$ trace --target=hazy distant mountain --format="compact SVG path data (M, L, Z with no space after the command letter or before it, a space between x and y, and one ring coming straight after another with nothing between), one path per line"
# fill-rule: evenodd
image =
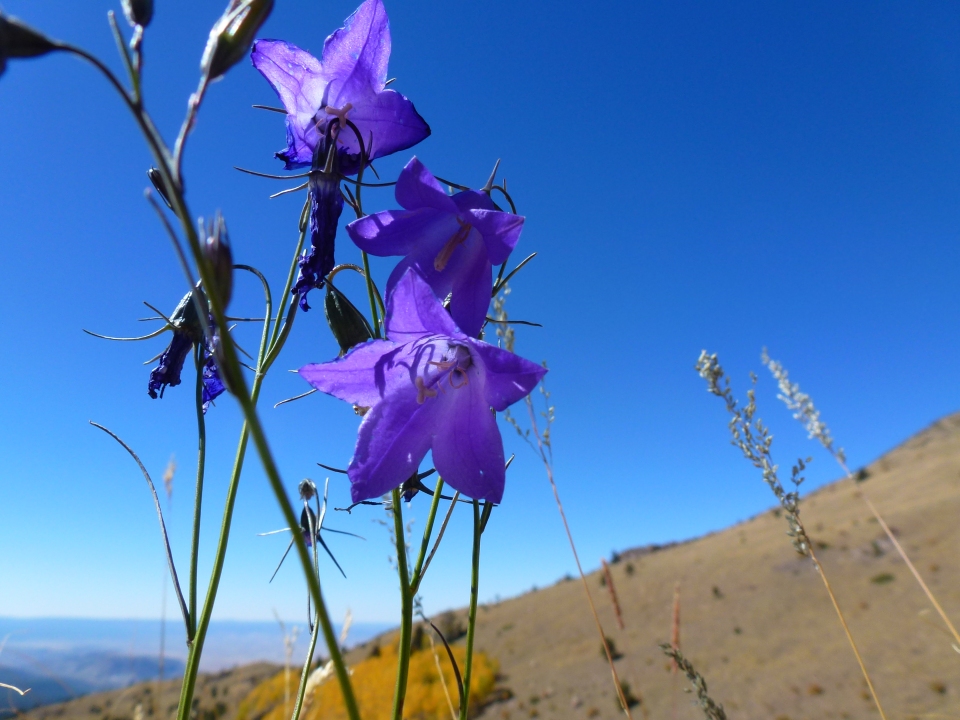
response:
M23 697L12 691L0 688L0 719L23 710L72 699L89 693L128 687L136 683L159 679L160 622L151 620L115 620L52 618L0 618L0 639L8 638L0 656L0 681L31 691ZM264 661L278 663L284 660L283 640L278 624L270 622L213 621L209 629L201 669L207 672ZM169 621L166 625L166 653L163 669L164 679L176 679L182 674L186 652L182 626ZM361 642L382 631L387 625L357 623L352 626L351 637ZM305 651L307 634L303 634L296 650Z

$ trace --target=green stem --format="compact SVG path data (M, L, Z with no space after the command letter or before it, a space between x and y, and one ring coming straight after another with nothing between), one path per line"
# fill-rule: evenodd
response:
M426 557L439 504L442 489L444 484L442 478L438 478L428 515L423 535L419 554L412 577L411 586L411 594L416 595L422 580L421 575L424 561Z
M298 692L292 716L292 720L299 720L303 706L305 695L306 687L315 650L320 630L319 615L314 620L311 637L298 688ZM313 542L314 569L319 578L319 565L318 542ZM313 537L317 538L317 528L311 523L310 531ZM318 510L317 517L320 515Z
M411 648L413 607L413 594L411 590L407 562L407 555L401 505L401 494L399 488L395 488L392 493L392 498L398 569L401 593L401 623L398 653L398 667L392 716L393 720L402 720L403 710L407 686Z
M203 486L205 467L205 452L206 438L202 396L203 390L203 366L201 345L196 345L195 361L197 374L195 403L196 407L198 435L198 458L190 562L188 599L189 607L188 636L188 643L192 643L196 633L197 621L197 569L199 550Z
M375 338L382 338L381 331L375 296L375 292L372 277L371 279L368 254L362 250L362 260L366 283L372 321L372 327Z
M469 616L466 644L466 655L463 682L464 686L463 701L460 708L459 720L466 720L468 713L470 694L470 687L477 608L479 577L481 526L481 517L479 501L474 499L473 503L474 515L474 529L472 555L472 563Z
M194 643L189 650L177 720L188 720L190 713L202 646L220 579L238 483L248 436L252 437L266 474L289 527L297 527L299 523L286 494L255 407L262 379L259 374L254 378L253 389L248 391L237 352L229 333L221 334L221 349L218 360L223 378L239 402L245 418L240 445L229 488L213 572ZM114 75L99 59L82 49L66 44L57 44L58 49L72 53L92 63L115 88L134 116L153 155L188 244L204 288L208 289L209 310L217 327L228 328L218 292L209 292L217 287L211 264L203 255L198 236L186 204L178 166L146 110L134 101ZM294 534L295 545L312 595L343 693L345 706L350 720L359 720L359 714L349 678L323 600L318 579L312 572L309 554L301 534ZM201 306L200 294L194 294L199 318L208 337L207 308ZM193 289L189 268L185 268L189 285Z
M305 240L308 226L306 222L310 205L309 194L302 209L299 225L300 234L299 239L289 271L285 286L281 295L281 302L277 312L276 318L268 347L272 349L277 343L280 330L280 320L285 314L287 304L291 299L293 285L298 266L299 257ZM269 313L267 317L269 321Z

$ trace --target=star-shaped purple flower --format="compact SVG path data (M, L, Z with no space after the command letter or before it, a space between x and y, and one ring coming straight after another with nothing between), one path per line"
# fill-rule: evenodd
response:
M517 243L524 221L523 217L497 210L486 192L467 191L448 196L438 181L417 158L413 158L401 172L395 190L396 201L405 209L380 212L354 221L347 226L347 232L360 249L377 256L406 256L397 266L388 280L388 294L410 266L416 268L439 298L444 298L451 292L450 313L457 325L468 335L477 336L484 322L491 298L492 265L505 262Z
M252 63L273 86L288 113L286 121L288 147L277 154L289 169L311 165L329 122L337 119L343 127L337 141L341 152L341 173L352 174L359 170L360 150L356 135L344 125L347 118L359 128L371 160L411 147L429 135L430 129L409 100L396 91L385 89L391 45L389 21L381 0L367 0L345 21L345 25L326 39L320 60L294 45L278 40L259 40L253 45Z
M315 388L367 410L359 430L354 456L348 468L353 502L375 498L401 485L412 476L428 451L432 450L434 466L444 481L467 496L499 503L503 495L505 471L502 440L492 408L500 412L530 393L545 373L545 368L499 348L477 340L460 331L425 281L412 269L400 278L388 298L386 318L387 340L373 340L355 348L342 358L328 363L305 365L298 373Z
M300 297L301 308L307 311L306 293L313 287L322 287L326 276L334 266L334 241L343 203L339 187L341 173L347 175L357 173L361 166L360 142L346 121L352 122L360 132L368 159L373 160L413 146L430 134L430 129L409 100L395 91L385 89L391 42L388 18L381 0L366 0L346 21L343 27L326 39L320 60L294 45L278 40L258 40L253 47L252 62L274 88L286 110L287 148L276 155L286 163L287 170L310 165L313 169L310 182L312 203L310 227L311 246L300 260L301 273L294 290ZM336 149L332 156L333 167L326 167L331 143Z

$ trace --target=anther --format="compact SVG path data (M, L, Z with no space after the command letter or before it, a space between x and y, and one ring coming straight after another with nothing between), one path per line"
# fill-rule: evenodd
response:
M435 258L434 263L435 270L439 272L443 271L457 247L465 241L472 229L472 225L463 221L458 216L456 219L460 227L441 249Z

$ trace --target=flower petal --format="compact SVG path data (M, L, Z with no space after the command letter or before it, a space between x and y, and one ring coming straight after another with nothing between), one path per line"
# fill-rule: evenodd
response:
M452 279L452 294L449 308L451 317L463 333L471 337L478 336L485 320L491 299L492 267L487 257L486 250L480 237L471 238L455 251L450 263L457 266L449 268ZM480 235L474 231L471 235Z
M395 189L395 196L400 205L406 209L411 210L424 207L428 207L454 214L458 212L457 207L452 198L447 195L443 187L423 164L414 156L405 166L399 175Z
M340 108L347 102L354 102L364 95L371 95L383 90L391 48L391 38L388 18L381 0L366 0L346 20L343 27L334 32L325 40L322 56L323 69L331 81L324 104Z
M388 296L386 311L386 328L388 338L394 342L407 343L432 334L447 336L453 339L459 339L464 337L429 286L414 269L410 268L404 273Z
M472 351L483 366L485 399L496 411L502 411L530 393L547 371L544 367L493 345L471 339L469 343Z
M320 62L309 53L292 44L277 40L259 40L254 43L251 58L254 66L273 87L287 111L287 134L288 148L279 154L287 163L287 169L311 163L313 152L318 140L313 120L323 101L328 79Z
M523 227L525 217L493 210L476 210L468 210L464 214L469 221L483 236L490 262L495 265L505 262L516 245Z
M354 502L377 497L397 487L414 473L430 447L439 407L437 402L418 403L416 391L393 393L389 402L378 403L367 413L360 427L354 455L348 468L348 476L351 482L351 494Z
M373 407L387 394L406 385L412 385L409 363L402 364L406 357L403 347L385 340L374 340L355 347L343 357L330 362L309 364L302 367L298 372L305 380L315 388L340 399L362 407Z
M484 396L483 377L479 369L468 372L469 381L466 386L447 391L437 398L441 407L433 441L433 461L438 473L446 483L469 497L499 503L503 495L505 476L503 443L496 421Z
M346 230L349 236L361 250L379 257L409 254L432 237L440 238L445 228L449 228L450 219L433 209L424 207L414 210L388 210L369 215L348 224Z
M370 158L375 159L412 147L430 135L430 128L416 110L412 102L396 91L385 90L375 94L346 99L354 105L348 117L359 129ZM351 155L359 155L360 149L355 133L348 127L341 132L339 141ZM349 172L356 172L357 168L350 167Z

